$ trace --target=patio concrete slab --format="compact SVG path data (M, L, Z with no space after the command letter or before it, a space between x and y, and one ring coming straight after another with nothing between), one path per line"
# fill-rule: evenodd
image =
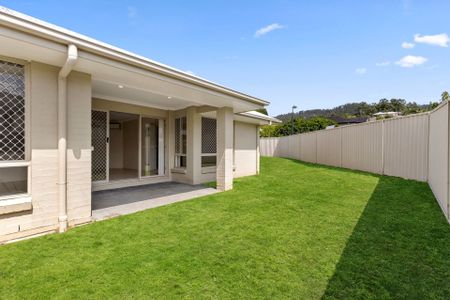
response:
M118 216L129 214L140 211L177 202L188 200L199 197L219 192L215 189L201 185L192 185L170 182L161 183L132 187L111 190L92 192L92 219L96 221Z

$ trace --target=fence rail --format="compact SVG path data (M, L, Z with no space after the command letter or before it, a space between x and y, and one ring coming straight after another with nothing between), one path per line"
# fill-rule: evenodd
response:
M428 182L438 202L446 217L450 222L449 177L450 167L449 106L448 102L444 102L431 112L340 127L290 136L260 139L260 150L262 156L271 156L291 158L308 162L352 169Z

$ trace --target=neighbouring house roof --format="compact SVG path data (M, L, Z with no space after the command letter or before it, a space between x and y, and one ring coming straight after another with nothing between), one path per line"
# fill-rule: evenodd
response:
M369 118L367 117L348 118L345 118L337 116L333 116L329 118L339 124L355 124L362 123L368 121Z
M71 44L76 45L79 49L117 61L126 63L133 66L172 78L228 96L241 100L247 101L257 105L264 106L269 104L269 102L246 94L179 70L125 50L57 26L7 8L0 6L0 24L5 26L11 28L66 45Z

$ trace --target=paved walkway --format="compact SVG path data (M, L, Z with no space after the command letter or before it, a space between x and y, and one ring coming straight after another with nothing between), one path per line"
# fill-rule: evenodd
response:
M167 182L134 187L130 187L118 189L93 192L92 197L92 219L96 221L133 213L139 211L181 201L187 200L202 196L213 194L218 190L201 185L190 185L172 182Z

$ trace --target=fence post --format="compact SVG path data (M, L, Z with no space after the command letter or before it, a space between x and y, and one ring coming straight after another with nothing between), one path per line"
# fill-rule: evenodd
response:
M317 165L318 161L318 143L317 141L318 137L317 132L314 133L315 137L315 162Z
M446 103L447 113L447 163L447 204L446 202L447 208L447 219L450 223L450 113L449 102Z
M340 166L342 169L343 165L343 144L342 139L343 141L342 135L343 127L340 127L339 131L340 133Z
M384 118L381 122L381 145L382 151L381 156L382 154L381 160L382 158L382 163L381 174L384 175L385 175L385 121Z
M430 156L429 152L430 146L430 126L431 120L430 122L431 117L431 113L429 112L428 111L427 118L427 123L428 121L427 128L427 143L426 156L427 160L426 165L427 163L426 178L426 182L429 183L429 171L430 165L429 167L430 161Z

